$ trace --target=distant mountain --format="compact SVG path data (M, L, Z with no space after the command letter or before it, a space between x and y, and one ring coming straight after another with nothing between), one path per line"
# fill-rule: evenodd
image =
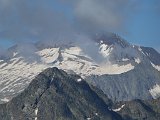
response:
M96 86L102 90L108 97L114 101L129 101L135 99L139 99L146 100L154 98L155 99L159 97L160 95L160 72L153 68L151 64L149 63L141 63L135 67L136 68L126 73L121 74L117 75L100 75L102 76L94 75L90 76L86 78L87 81L92 84Z
M159 55L154 49L137 46L132 45L122 38L115 34L98 34L91 37L92 41L80 44L75 43L71 42L66 44L47 44L40 42L35 44L22 46L17 45L9 49L5 56L0 56L0 103L7 102L20 93L27 87L34 77L47 68L56 67L62 69L68 73L77 74L86 79L87 77L89 82L103 90L107 94L110 99L119 101L124 100L157 98L160 94L160 81L159 76L160 72ZM133 85L136 84L136 86ZM142 90L142 92L139 91Z
M100 90L93 86L87 84L80 76L68 74L62 70L55 68L48 68L37 76L32 81L26 89L20 94L9 102L4 104L0 104L0 120L156 120L160 119L160 99L155 100L151 100L147 101L137 100L126 102L121 102L115 103L108 99L106 95Z

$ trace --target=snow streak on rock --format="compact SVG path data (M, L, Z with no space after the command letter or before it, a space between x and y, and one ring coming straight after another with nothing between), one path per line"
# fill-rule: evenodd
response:
M160 87L157 83L154 87L153 85L153 88L149 90L150 93L154 99L157 99L160 95Z

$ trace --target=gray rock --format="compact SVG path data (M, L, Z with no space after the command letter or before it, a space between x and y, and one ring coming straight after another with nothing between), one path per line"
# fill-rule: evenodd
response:
M151 64L146 62L145 64L143 63L141 63L135 67L135 69L125 73L117 75L103 75L99 76L93 75L85 79L87 81L93 85L96 86L102 90L108 97L114 101L129 101L135 99L140 99L144 100L151 99L152 97L149 91L155 84L160 84L160 72L159 72L152 67Z
M99 90L93 87L91 87L83 80L82 80L78 82L77 79L81 79L79 76L75 75L69 75L63 71L56 68L50 68L43 71L45 72L40 73L21 94L14 98L8 103L6 104L0 105L0 120L37 120L35 119L42 120L87 120L87 118L91 118L93 120L121 120L121 116L116 113L108 109L108 104L109 106L110 102L106 96Z

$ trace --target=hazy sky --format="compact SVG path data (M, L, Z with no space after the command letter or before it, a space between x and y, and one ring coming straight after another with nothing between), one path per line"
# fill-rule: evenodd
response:
M47 40L56 39L62 36L61 39L75 39L71 35L75 33L75 31L85 33L91 33L103 31L107 31L116 32L128 41L134 44L153 47L160 51L160 4L159 0L44 0L0 0L0 46L5 48L14 44L21 42L29 42L41 40Z

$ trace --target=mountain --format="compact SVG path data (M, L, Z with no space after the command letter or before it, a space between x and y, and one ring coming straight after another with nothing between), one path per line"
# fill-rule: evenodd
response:
M157 69L159 72L160 70L160 53L158 53L155 49L148 47L140 47L142 52L146 57L147 55L147 57L151 62L153 67Z
M55 68L48 68L38 75L32 81L26 89L20 94L7 103L0 105L0 119L3 120L156 120L160 119L160 114L159 107L160 109L159 99L155 100L146 100L148 101L137 100L126 102L120 102L114 103L109 99L107 97L103 92L94 86L90 85L78 75L68 74L62 70Z
M8 103L1 105L0 106L0 119L3 120L39 120L92 120L90 119L97 120L121 120L122 118L117 113L113 111L108 109L108 106L104 101L95 91L100 91L97 89L92 89L83 79L76 75L70 75L63 71L56 68L48 68L37 76L36 77L30 84L21 94L14 98ZM102 94L102 96L106 96L104 95Z
M94 75L90 76L85 79L89 82L89 83L94 85L101 89L108 97L114 101L129 101L135 99L139 99L146 100L154 98L155 99L159 97L160 95L160 85L159 87L160 81L160 72L155 69L154 69L150 63L141 63L135 67L136 68L126 73L121 74L117 75L100 75L102 76Z
M114 104L114 107L118 108L113 110L117 112L117 113L121 115L124 120L159 120L160 118L160 112L159 110L160 100L159 98L155 100L144 100L146 101L140 100L135 100L124 102L120 102L116 104Z
M46 68L55 67L62 69L68 73L74 74L78 74L87 81L94 85L103 90L108 97L113 100L119 101L123 100L142 99L158 98L160 94L160 81L159 76L160 72L159 67L160 65L157 58L159 58L160 56L154 49L151 49L133 45L129 43L117 35L115 34L98 34L91 37L92 41L89 41L84 44L83 43L79 44L71 42L64 44L47 44L40 42L35 44L20 46L22 45L17 45L9 49L5 55L0 57L0 103L8 102L10 100L15 96L22 92L36 76ZM115 91L113 94L112 90ZM147 55L150 54L150 57ZM136 84L136 86L132 85ZM110 81L110 83L107 82Z
M142 101L144 100L137 100L139 99L131 101L126 102L122 102L114 104L112 107L112 109L122 116L123 119L126 120L159 120L160 118L160 112L159 110L160 106L159 102L160 104L160 99L152 100Z

